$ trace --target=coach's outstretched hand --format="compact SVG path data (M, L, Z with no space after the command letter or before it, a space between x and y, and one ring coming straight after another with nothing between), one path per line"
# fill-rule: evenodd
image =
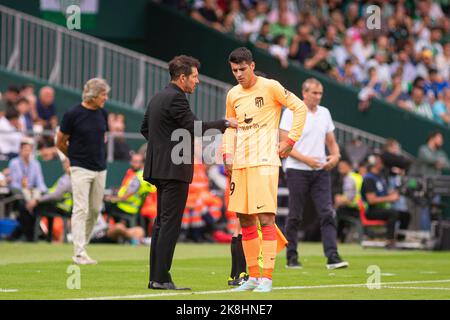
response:
M237 128L238 126L238 122L236 118L226 118L226 119L229 123L229 127L233 128Z

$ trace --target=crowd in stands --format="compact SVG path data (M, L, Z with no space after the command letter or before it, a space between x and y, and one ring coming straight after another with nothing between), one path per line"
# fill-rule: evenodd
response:
M326 74L341 83L358 89L360 102L359 111L366 111L372 97L383 99L401 108L418 114L446 126L450 126L450 6L448 1L418 0L391 1L387 0L365 1L333 0L178 0L159 0L184 11L194 19L224 33L230 34L244 41L249 41L257 47L267 51L280 61L282 68L292 63ZM369 5L377 5L380 9L380 29L368 29L367 24L368 16L374 11L366 12Z
M57 151L54 142L54 137L53 133L58 124L58 120L56 115L55 92L53 88L49 86L42 87L36 97L34 86L30 84L25 84L21 86L10 85L4 93L0 94L0 160L9 160L17 156L19 153L21 141L25 138L30 137L35 137L37 142L38 155L39 159L46 160L56 159L57 155Z

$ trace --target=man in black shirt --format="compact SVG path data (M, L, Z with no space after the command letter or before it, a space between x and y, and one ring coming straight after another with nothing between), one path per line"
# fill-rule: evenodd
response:
M387 234L387 240L386 247L393 247L395 244L395 232L396 222L400 221L400 229L406 230L409 224L410 216L408 212L398 211L392 207L395 202L398 201L400 196L397 190L389 190L387 182L382 173L384 166L382 159L380 155L375 155L367 173L364 178L361 190L362 199L367 203L366 216L368 219L381 220L386 220Z
M73 211L71 223L74 247L73 261L78 264L96 264L97 262L89 257L86 250L88 244L102 204L106 179L106 134L108 130L107 113L103 108L108 98L109 86L104 79L94 78L85 83L82 103L76 106L64 114L60 130L57 135L57 148L70 159L71 165L70 169L73 194Z

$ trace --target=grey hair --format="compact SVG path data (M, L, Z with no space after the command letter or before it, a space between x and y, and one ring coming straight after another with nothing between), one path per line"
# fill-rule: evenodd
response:
M302 92L304 91L308 91L312 85L315 85L323 87L323 86L320 81L315 78L309 78L305 80L302 85Z
M101 78L93 78L89 80L88 80L84 86L82 97L82 100L85 102L89 101L94 98L99 96L101 94L100 93L104 92L108 93L110 91L110 87L106 81L107 80L105 80Z

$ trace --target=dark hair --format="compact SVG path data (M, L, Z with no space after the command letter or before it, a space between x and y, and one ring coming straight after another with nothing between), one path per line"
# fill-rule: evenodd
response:
M249 63L253 62L253 58L252 54L250 50L244 47L241 47L234 50L230 53L228 61L231 63L240 64L240 63L245 62Z
M443 134L439 131L434 131L430 132L428 136L426 141L428 142L432 139L438 135L442 135Z
M16 93L19 94L20 92L19 87L15 85L9 85L7 89L7 91L11 91Z
M7 108L5 114L5 118L9 120L19 118L19 111L16 110L16 108Z
M27 84L23 84L20 89L21 90L22 90L29 88L33 88L34 90L34 85L31 83L25 83Z
M26 103L28 104L30 103L28 99L23 97L22 97L18 99L16 103L16 106L22 103Z
M425 79L421 76L417 76L413 81L413 86L417 86L417 83L421 81L425 81Z
M180 55L173 58L169 63L169 70L170 76L172 81L176 80L183 74L188 77L192 74L192 68L196 68L199 69L200 67L200 63L196 58L189 56L184 55Z

